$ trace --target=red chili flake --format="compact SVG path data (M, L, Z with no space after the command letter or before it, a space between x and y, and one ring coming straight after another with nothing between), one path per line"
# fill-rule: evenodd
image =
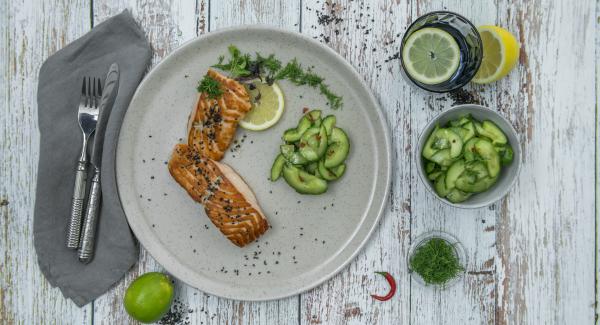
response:
M396 289L396 282L394 278L387 272L374 272L377 274L384 276L388 283L390 287L390 289L388 293L384 296L380 296L373 294L370 296L374 299L381 301L385 301L389 300L395 295Z
M310 110L308 107L304 107L302 111L303 113L304 114Z

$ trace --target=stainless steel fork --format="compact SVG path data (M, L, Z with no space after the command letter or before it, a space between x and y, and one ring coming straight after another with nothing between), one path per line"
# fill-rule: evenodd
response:
M100 78L83 77L82 92L78 112L78 123L83 135L83 140L81 153L77 164L75 181L73 193L70 218L68 227L67 242L67 247L76 250L79 246L84 200L86 191L87 175L87 146L89 138L95 130L98 119L99 111L99 104L102 91Z

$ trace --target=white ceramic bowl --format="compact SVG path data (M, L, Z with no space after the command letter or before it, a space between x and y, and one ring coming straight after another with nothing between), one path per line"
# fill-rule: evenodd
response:
M439 115L427 124L420 136L416 153L417 168L419 176L427 189L435 196L447 204L455 207L464 208L479 208L487 206L497 201L506 195L509 190L513 185L519 172L521 163L521 148L517 133L509 121L498 113L484 106L472 104L466 104L453 107ZM460 203L453 203L444 198L438 196L434 189L432 182L428 180L425 170L425 161L421 154L426 141L430 134L434 129L436 125L444 125L450 121L461 117L468 114L469 114L478 121L489 120L493 122L503 131L512 147L514 154L513 162L507 166L503 166L498 181L491 188L484 192L474 195L465 201Z

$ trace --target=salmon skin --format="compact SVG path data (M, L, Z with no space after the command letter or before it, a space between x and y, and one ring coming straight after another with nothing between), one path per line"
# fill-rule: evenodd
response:
M197 101L188 121L188 144L205 157L218 161L222 159L224 154L229 147L234 137L239 122L251 108L250 97L244 86L235 80L227 77L209 68L207 75L217 81L221 85L222 95L217 98L209 98L206 93L200 93Z
M173 152L168 167L172 176L188 193L194 200L202 204L209 218L213 223L231 242L240 247L247 245L263 234L269 227L268 222L258 204L254 193L238 174L229 166L199 154L193 147L185 144L177 144Z

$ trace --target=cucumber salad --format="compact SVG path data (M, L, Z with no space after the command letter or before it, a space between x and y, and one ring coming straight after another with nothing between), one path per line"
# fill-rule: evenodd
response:
M285 131L282 138L285 143L280 146L280 152L276 158L271 169L270 181L276 181L282 176L289 185L301 194L322 194L328 190L328 181L333 181L341 178L346 169L345 161L349 153L350 144L347 134L340 128L336 127L336 118L332 114L322 118L321 110L313 110L305 113L296 127Z
M513 150L508 141L506 136L498 126L489 120L481 122L474 119L470 116L465 116L458 119L450 121L446 126L442 127L437 126L429 136L424 146L422 154L425 159L424 164L428 179L433 182L436 193L453 203L458 203L466 200L473 194L484 192L494 185L499 177L502 167L511 164L513 157Z

